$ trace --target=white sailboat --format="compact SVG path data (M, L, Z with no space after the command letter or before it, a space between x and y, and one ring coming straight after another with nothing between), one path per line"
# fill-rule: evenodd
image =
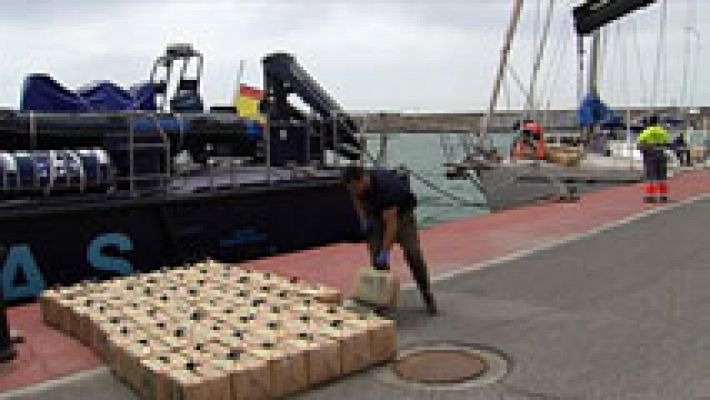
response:
M512 43L520 20L523 0L515 0L512 12L487 114L482 123L479 134L462 141L466 158L461 162L447 164L448 176L467 177L473 175L484 192L489 206L494 211L516 207L551 198L570 199L579 194L594 191L612 186L638 182L642 179L641 157L634 143L627 114L626 139L608 142L603 150L597 153L589 151L594 137L598 136L598 125L590 124L580 135L582 146L578 147L551 144L545 151L545 156L534 159L512 159L506 155L501 157L490 145L486 145L490 119L494 115L501 89L501 84L509 68L508 61ZM612 2L601 0L588 0L574 9L575 23L579 37L580 53L583 49L584 36L591 34L591 50L589 58L588 98L599 100L599 93L597 88L600 39L599 28L655 2L655 0L620 0ZM527 101L529 107L534 107L534 90L549 26L545 27L536 56Z

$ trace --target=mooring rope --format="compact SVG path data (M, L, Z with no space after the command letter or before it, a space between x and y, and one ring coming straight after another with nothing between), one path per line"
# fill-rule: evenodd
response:
M402 164L398 169L402 170L419 181L431 190L443 196L447 199L456 202L453 204L449 204L450 207L466 207L489 208L487 203L462 197L450 191L443 188L410 168L406 165ZM363 157L376 165L377 160L366 148L363 155ZM478 182L467 173L467 178L472 182L481 193L485 193Z
M457 202L456 206L481 207L487 207L487 203L465 198L441 187L423 176L412 170L403 164L400 168L419 181L430 189L453 201Z

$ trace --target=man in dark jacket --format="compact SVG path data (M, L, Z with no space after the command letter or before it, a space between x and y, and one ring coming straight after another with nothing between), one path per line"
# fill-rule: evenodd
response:
M683 132L676 137L671 145L681 166L691 166L691 156L690 151L684 137Z
M373 266L378 269L389 269L389 261L390 253L395 243L399 243L413 276L420 291L429 313L433 315L437 313L437 308L431 291L427 267L420 246L414 210L416 206L416 198L405 183L393 172L380 170L364 171L361 167L351 166L346 168L343 174L343 182L352 196L354 206L360 221L362 231L366 235Z

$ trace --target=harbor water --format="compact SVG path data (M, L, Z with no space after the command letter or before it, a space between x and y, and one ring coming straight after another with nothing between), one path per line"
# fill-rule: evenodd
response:
M403 165L432 184L456 196L459 200L462 198L475 203L480 203L486 201L483 195L473 183L467 180L448 180L445 175L444 164L447 160L441 145L441 134L413 133L404 134L387 134L387 153L386 164L390 169ZM426 227L449 221L471 217L489 212L488 208L477 206L465 205L429 187L419 179L413 177L411 182L418 199L417 216L420 227ZM496 134L491 136L492 143L501 151L505 152L510 147L511 135ZM453 159L460 160L463 155L459 140L460 135L456 134L448 135L453 152ZM368 152L375 156L379 153L380 137L376 135L368 135L367 142Z

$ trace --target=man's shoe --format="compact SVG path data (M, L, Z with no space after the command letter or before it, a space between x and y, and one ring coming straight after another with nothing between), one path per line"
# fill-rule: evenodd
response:
M423 296L428 314L433 316L438 314L438 309L436 303L432 294L428 293Z
M394 310L391 308L378 306L380 307L375 307L373 308L373 312L378 316L382 318L393 319L394 317Z
M18 344L24 343L25 339L21 332L15 329L10 329L9 334L11 343Z

